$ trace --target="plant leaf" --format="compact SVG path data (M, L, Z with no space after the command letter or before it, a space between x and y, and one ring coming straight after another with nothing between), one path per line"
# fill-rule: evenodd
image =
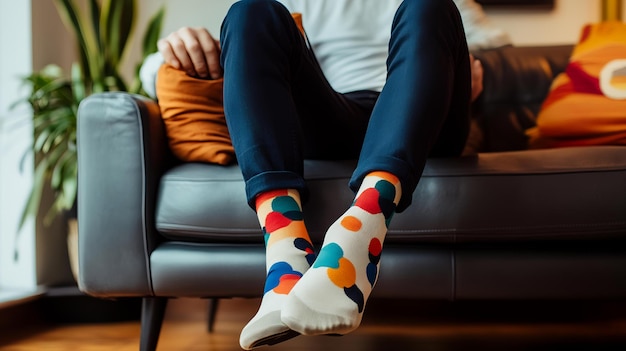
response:
M112 70L117 70L129 39L135 19L135 0L104 0L102 4L102 12L100 22L100 29L103 43L106 50L105 55L105 60ZM106 75L110 75L112 72L105 72Z
M142 44L142 60L136 65L135 70L134 78L129 91L132 93L146 95L143 89L139 74L141 66L148 55L157 51L158 50L157 45L162 30L162 26L165 14L165 6L163 6L150 18L147 29L143 37Z
M26 204L18 225L18 230L21 230L29 216L37 214L41 202L41 198L45 182L45 171L46 167L44 160L39 166L35 168L33 183L33 187L30 193Z
M54 190L59 190L63 193L63 186L66 181L65 177L67 174L64 169L69 159L76 158L75 152L64 146L62 154L59 156L59 160L53 165L51 176L51 184Z
M81 64L85 66L83 70L89 74L88 79L96 81L101 80L101 71L100 73L101 62L100 47L98 39L96 39L93 26L86 26L80 12L72 0L54 0L58 11L68 28L73 31L77 38L79 46L79 52L81 59Z
M79 64L73 63L71 69L71 82L73 97L75 103L79 103L81 101L85 98L87 94L84 77L82 70Z
M98 45L98 51L102 51L103 47L101 40L100 25L99 26L100 21L101 13L100 5L98 0L89 0L89 10L91 15L90 19L92 27L94 31L94 37Z
M78 167L77 168L76 156L74 152L74 157L67 160L63 169L64 171L62 190L64 201L63 207L66 211L73 207L76 200L78 183L77 173Z
M143 37L142 46L143 51L142 54L142 62L150 54L158 51L157 44L161 34L163 21L165 13L165 8L163 5L152 17L149 22L146 32Z
M57 8L57 10L65 24L68 29L72 30L77 37L78 42L83 51L87 51L87 41L85 37L85 31L81 22L80 17L72 0L55 0L55 4Z

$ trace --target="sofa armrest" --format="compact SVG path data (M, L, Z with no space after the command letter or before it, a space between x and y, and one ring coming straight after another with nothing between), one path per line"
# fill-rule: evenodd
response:
M80 290L95 296L145 296L153 294L148 257L160 239L154 225L154 208L159 179L165 166L168 153L165 131L158 106L154 101L126 93L116 92L96 94L85 99L79 106L77 131L78 165L79 284Z

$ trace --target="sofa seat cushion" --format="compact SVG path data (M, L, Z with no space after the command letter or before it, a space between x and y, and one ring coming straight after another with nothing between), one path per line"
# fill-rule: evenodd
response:
M597 240L612 239L626 236L626 148L617 146L593 146L572 148L486 153L458 158L429 160L413 197L413 205L392 219L386 243L438 244L463 243L530 242L564 240ZM243 179L237 166L222 166L198 163L185 163L168 170L161 179L156 212L156 227L165 238L194 242L262 243L262 236L255 214L246 204ZM307 160L305 164L305 177L310 188L311 198L305 206L305 220L313 241L320 244L327 227L352 203L353 195L347 185L356 162Z

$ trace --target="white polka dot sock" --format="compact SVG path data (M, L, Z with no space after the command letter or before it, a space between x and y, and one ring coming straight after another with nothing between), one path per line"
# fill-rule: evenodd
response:
M281 320L291 329L305 335L332 334L345 334L357 328L360 324L366 302L377 280L380 256L388 225L400 199L401 187L398 178L388 172L374 172L366 176L358 192L354 203L327 231L323 246L316 261L290 293L282 309Z
M264 291L264 295L258 312L243 329L240 336L240 346L246 350L265 345L272 345L300 335L283 324L280 317L280 311L289 293L296 283L309 268L315 258L311 242L303 221L298 191L290 190L280 190L261 194L256 200L257 214L265 235L267 276Z

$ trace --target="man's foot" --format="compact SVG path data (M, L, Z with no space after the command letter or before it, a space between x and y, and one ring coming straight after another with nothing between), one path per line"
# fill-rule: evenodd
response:
M378 276L378 265L387 228L401 195L400 182L394 175L384 172L374 172L365 177L354 203L329 229L318 257L310 270L308 270L290 293L282 309L281 318L284 324L291 329L305 335L334 334L345 334L357 328L360 324L365 305Z
M262 302L257 313L243 329L240 336L240 344L242 348L247 350L264 345L271 345L299 335L281 322L280 312L288 294L310 266L316 257L303 220L298 192L291 190L281 190L261 194L256 201L257 214L265 236L267 274Z

